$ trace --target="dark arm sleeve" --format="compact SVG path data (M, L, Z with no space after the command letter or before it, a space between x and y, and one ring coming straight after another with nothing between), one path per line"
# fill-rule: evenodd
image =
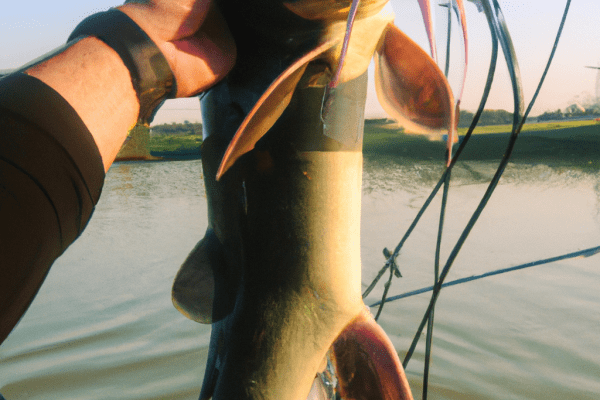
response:
M54 90L37 79L21 73L17 73L0 79L0 343L5 339L24 313L35 296L52 264L83 231L99 198L104 179L104 170L100 154L88 129L72 107Z

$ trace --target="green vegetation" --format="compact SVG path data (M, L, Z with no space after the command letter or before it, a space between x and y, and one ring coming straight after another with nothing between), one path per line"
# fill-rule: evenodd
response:
M484 110L481 115L478 124L483 126L511 124L513 119L513 113L503 110ZM459 127L463 127L468 128L473 120L474 113L465 110L461 110L460 113L459 123Z
M600 164L600 123L593 121L562 121L558 122L526 124L521 133L511 156L512 162L537 162L541 163L580 166L587 168L598 168ZM398 130L378 128L371 125L365 132L363 151L366 158L375 159L382 156L400 160L425 160L430 159L443 160L445 156L445 143L441 141L429 141L426 137L419 135L407 135ZM507 146L511 125L479 126L461 155L461 160L499 160L503 155ZM459 135L465 135L467 128L459 128Z
M556 131L568 128L577 128L585 126L591 126L595 127L597 133L600 133L600 124L599 124L593 120L588 120L584 121L572 121L548 122L528 123L523 126L522 132L529 132L538 131L547 132L550 134L551 130L553 135L558 133ZM472 134L488 134L509 133L512 128L512 124L507 124L503 125L494 125L486 126L478 125ZM459 127L458 131L459 135L463 135L467 132L468 128L464 127Z
M585 118L590 119L600 117L600 105L589 107L586 109L576 105L571 105L564 113L559 109L555 111L547 111L536 117L537 121L555 121L570 120L574 118ZM482 126L501 125L508 125L512 124L514 114L504 110L484 110L481 115L479 120L478 125ZM460 111L459 127L468 128L473 120L474 113L464 110Z
M177 136L196 135L202 135L202 123L191 123L186 121L183 123L175 123L158 125L151 127L151 136L156 136L173 135Z
M559 108L555 111L547 111L537 117L538 121L555 120L560 120L574 118L579 118L583 117L588 118L595 118L600 116L600 105L597 104L588 108L584 109L580 106L575 104L567 108L568 109L563 113Z
M533 162L569 161L590 163L594 165L600 165L600 124L593 120L586 121L566 121L525 124L512 156L514 161ZM421 135L405 134L403 129L396 126L393 121L386 119L366 120L363 151L366 158L385 157L425 160L429 159L442 160L445 156L445 143L441 141L432 141ZM195 133L201 131L201 124L180 124L160 125L152 128L152 135L150 139L150 150L152 155L168 158L198 158L203 136ZM512 125L499 125L477 126L475 133L461 158L465 160L488 160L499 159L505 150ZM463 127L459 129L459 135L465 135L467 128ZM185 134L192 131L196 134Z
M151 153L158 152L185 152L198 151L202 142L202 135L186 135L168 136L154 136L150 138L150 142L149 144Z
M151 127L149 145L151 155L171 159L187 159L200 157L200 147L202 143L202 124L185 121L183 124L179 123L164 124Z
M431 159L442 158L444 153L445 143L441 141L432 141L423 135L411 134L405 134L403 129L398 127L394 124L387 123L383 125L365 123L365 127L363 143L363 154L367 157L387 156L394 157L403 157L423 159Z

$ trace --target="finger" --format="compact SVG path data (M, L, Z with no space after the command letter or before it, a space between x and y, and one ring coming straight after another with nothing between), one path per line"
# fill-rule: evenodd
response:
M235 47L229 51L225 50L211 39L204 37L192 37L194 38L164 44L163 49L175 76L177 84L177 97L189 97L208 89L216 82L224 77L234 64L235 54Z
M180 0L177 6L166 10L172 14L173 18L180 21L179 28L172 37L167 39L172 41L186 38L192 36L200 29L204 29L205 25L211 24L214 19L222 18L214 5L212 0Z

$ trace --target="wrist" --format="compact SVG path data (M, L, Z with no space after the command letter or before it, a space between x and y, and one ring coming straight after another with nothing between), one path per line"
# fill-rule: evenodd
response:
M98 38L116 52L129 72L133 87L136 92L140 107L138 123L143 124L149 124L152 120L155 113L165 99L175 97L177 90L174 76L169 64L162 52L150 37L135 21L122 11L114 9L108 11L95 14L87 18L78 25L70 36L69 41L82 37L90 36Z
M236 57L236 49L234 40L225 21L212 0L202 1L189 1L189 5L181 4L187 2L128 0L126 4L116 8L129 16L154 42L163 54L169 65L177 83L177 97L190 97L207 90L223 78L233 68Z
M102 156L105 170L110 166L127 135L128 130L135 125L139 111L139 103L128 71L118 54L111 48L97 38L88 37L71 44L64 50L48 59L25 70L27 74L40 80L55 90L73 107L90 131Z

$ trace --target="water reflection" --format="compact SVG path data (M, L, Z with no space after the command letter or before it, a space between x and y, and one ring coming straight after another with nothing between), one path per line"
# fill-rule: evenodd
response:
M197 399L211 328L187 320L170 305L170 284L180 264L208 225L200 161L116 163L108 174L103 196L85 233L54 266L30 310L0 350L0 391L9 399ZM436 312L430 399L545 399L549 398L592 399L600 397L600 338L596 332L600 322L600 275L598 256L559 262L448 288L442 292ZM448 278L455 279L600 245L600 175L596 169L563 165L510 163L499 186L461 252ZM363 194L362 237L363 285L367 285L384 263L383 247L394 248L444 169L440 162L383 159L365 159ZM453 176L442 256L446 257L483 193L498 164L492 162L470 161L458 164ZM394 282L390 295L431 285L439 203L437 198L403 249L398 261L404 277ZM401 355L406 351L427 304L427 294L388 304L380 320ZM424 347L421 343L407 371L415 394L419 399ZM369 304L382 296L380 286L366 299Z
M445 289L437 302L430 398L451 399L457 398L532 399L552 398L589 399L600 396L599 373L600 340L595 328L600 322L598 286L600 279L597 256L585 259L573 259ZM497 189L458 257L447 280L456 279L600 245L600 223L599 172L584 165L510 163ZM431 163L398 162L396 168L391 160L367 160L365 170L363 221L363 286L367 286L384 262L381 250L384 246L393 248L402 236L444 169ZM493 162L467 161L458 164L453 172L442 258L446 257L481 198L497 166ZM433 284L433 259L440 202L438 197L402 250L398 261L404 277L394 282L390 296ZM386 305L381 321L387 332L396 332L395 345L402 356L407 349L428 303L429 295L420 295ZM424 359L424 344L420 343L408 369L412 386L419 388ZM384 290L382 285L368 297L367 303L378 299Z

